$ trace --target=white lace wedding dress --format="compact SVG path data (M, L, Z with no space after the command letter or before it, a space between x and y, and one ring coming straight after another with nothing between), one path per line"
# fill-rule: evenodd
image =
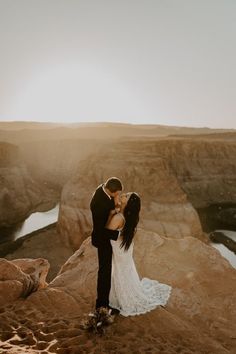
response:
M142 314L152 310L160 305L164 306L167 302L171 292L171 287L168 285L157 282L159 281L144 278L140 281L133 258L133 241L128 250L124 252L124 248L120 248L121 238L116 241L111 241L113 253L112 258L112 272L110 296L109 297L110 306L119 310L121 315L126 316L130 316Z

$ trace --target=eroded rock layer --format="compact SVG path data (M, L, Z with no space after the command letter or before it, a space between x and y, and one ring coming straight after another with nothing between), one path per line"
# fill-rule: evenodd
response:
M33 212L41 209L54 207L55 203L55 194L46 187L38 184L32 177L27 169L27 168L20 156L19 149L17 146L5 143L0 143L0 228L4 227L8 227L17 223L23 220Z
M14 350L24 349L23 353L35 353L42 349L47 353L108 353L142 353L146 352L155 353L176 354L176 352L200 354L225 354L234 353L236 349L235 334L236 272L222 256L215 249L192 237L181 239L164 238L153 232L139 229L135 239L134 257L140 275L155 279L172 286L172 292L168 303L165 308L160 307L144 315L126 318L119 316L112 325L107 328L104 336L100 337L82 330L80 324L85 315L94 308L95 302L97 262L95 249L88 238L65 264L56 278L44 289L39 290L31 295L25 300L19 301L1 310L0 317L2 329L1 336L2 343L1 348L7 353L14 353Z

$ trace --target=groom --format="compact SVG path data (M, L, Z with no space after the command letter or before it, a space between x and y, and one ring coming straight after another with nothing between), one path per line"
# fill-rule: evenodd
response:
M96 247L98 251L98 261L99 265L97 283L97 290L96 309L103 307L110 309L109 304L109 296L111 285L112 252L112 247L109 239L117 240L120 231L114 230L110 230L105 227L110 211L115 209L114 198L122 191L123 187L121 181L115 177L110 177L105 183L98 186L91 200L90 207L92 214L93 225L92 238L92 245ZM112 309L113 313L118 310Z

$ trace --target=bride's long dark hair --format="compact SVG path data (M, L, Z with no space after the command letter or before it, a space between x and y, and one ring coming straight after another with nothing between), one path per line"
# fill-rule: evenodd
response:
M127 204L124 210L125 224L122 231L122 237L123 239L121 245L121 249L123 246L126 252L129 248L132 242L134 235L135 234L137 225L139 221L139 214L141 206L141 201L140 197L137 193L133 192L130 196L128 200Z

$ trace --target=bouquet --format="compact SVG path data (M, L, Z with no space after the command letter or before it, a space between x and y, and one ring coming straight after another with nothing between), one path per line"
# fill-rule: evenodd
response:
M81 325L83 329L97 334L103 334L105 331L105 327L113 323L115 315L111 315L111 310L108 309L104 307L102 307L98 309L93 313L89 313L86 318L82 320Z

